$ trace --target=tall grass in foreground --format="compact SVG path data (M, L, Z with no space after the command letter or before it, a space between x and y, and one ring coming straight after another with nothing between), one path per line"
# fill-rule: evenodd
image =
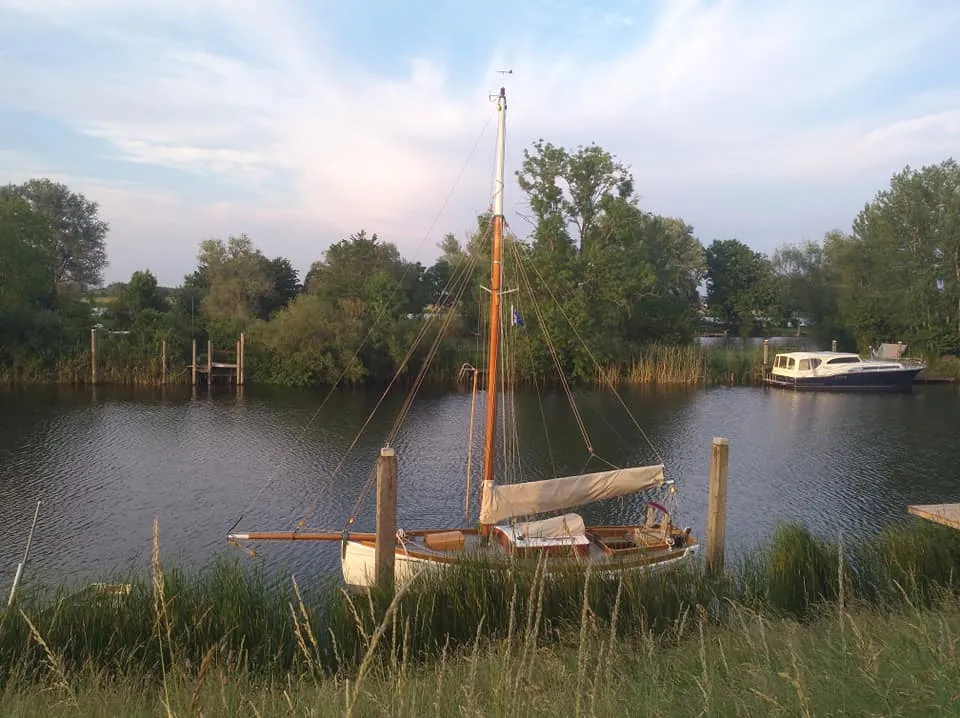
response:
M10 682L0 693L4 717L116 715L385 716L599 716L956 715L960 669L956 652L960 637L960 604L950 600L930 610L909 610L887 615L861 608L829 611L810 624L768 618L737 606L727 627L711 626L700 613L675 626L673 646L665 646L649 633L619 639L591 621L587 604L575 644L526 650L533 640L521 626L512 640L476 641L459 651L449 650L432 666L418 666L402 659L393 664L374 665L361 681L299 673L262 681L212 661L188 669L179 663L163 687L133 674L107 674L89 667L62 682Z
M517 564L511 571L493 570L477 562L438 575L424 574L397 595L378 590L366 597L349 597L334 586L306 587L247 576L238 567L225 564L194 575L162 570L157 548L151 582L134 584L128 596L112 597L58 593L0 615L0 687L40 679L67 682L84 672L99 676L136 675L146 682L166 682L173 673L192 675L210 664L251 681L279 681L288 676L361 676L367 671L441 663L453 652L469 650L479 641L503 643L507 652L531 661L545 645L580 646L588 635L604 635L609 642L642 639L663 648L688 635L695 624L726 626L740 622L745 613L807 621L835 606L893 610L934 605L960 588L960 533L930 524L888 530L877 537L848 546L826 543L798 526L781 527L768 547L722 576L709 576L697 565L658 574L606 580L577 571L546 577L538 565Z

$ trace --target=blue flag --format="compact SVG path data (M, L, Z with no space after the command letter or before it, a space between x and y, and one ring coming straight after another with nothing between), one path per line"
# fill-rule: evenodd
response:
M522 317L517 309L511 304L512 325L516 326L525 327L524 322Z

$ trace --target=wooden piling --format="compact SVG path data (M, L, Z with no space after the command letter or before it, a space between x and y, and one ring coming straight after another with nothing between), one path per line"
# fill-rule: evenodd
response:
M212 387L213 349L212 340L208 339L207 348L207 385L209 391Z
M192 386L195 387L197 386L198 375L197 366L197 342L195 338L192 341Z
M238 380L240 386L244 385L245 369L245 332L240 332L240 350L238 372Z
M167 377L167 348L166 339L163 339L161 346L161 385L165 385Z
M764 338L763 343L763 366L766 367L769 362L769 339Z
M724 561L726 508L726 491L729 451L729 442L727 438L713 437L711 454L709 496L707 530L706 563L708 571L723 571Z
M238 338L235 343L235 369L233 379L235 386L240 386L240 381L239 377L240 375L241 361L240 357L241 355L240 340Z
M836 352L837 350L837 340L833 339L832 342L831 347L831 351Z
M96 348L96 326L91 329L90 349L91 363L91 384L96 386L97 380L97 371Z
M397 479L397 461L394 449L390 447L382 447L377 465L377 491L375 557L375 581L390 586L394 586L396 535Z

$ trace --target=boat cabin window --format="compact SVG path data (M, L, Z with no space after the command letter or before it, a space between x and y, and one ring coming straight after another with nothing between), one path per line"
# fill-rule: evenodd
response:
M854 363L859 363L860 361L859 355L852 357L839 357L830 359L826 363L831 365L835 364Z
M788 361L787 368L790 369L794 369L796 364L796 362L795 358L789 356Z
M778 368L782 367L785 359L782 355L776 355L774 365L777 369Z
M809 371L811 368L811 359L800 359L798 367L799 371Z
M813 358L809 360L810 362L810 368L812 369L816 369L821 364L821 360L818 358Z

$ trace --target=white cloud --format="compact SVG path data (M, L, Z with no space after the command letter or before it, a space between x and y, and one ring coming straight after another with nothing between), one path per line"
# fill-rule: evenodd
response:
M595 59L595 46L573 43L562 53L538 51L533 27L497 35L498 48L468 84L455 87L446 69L427 57L397 58L398 71L388 78L363 69L361 57L335 57L325 35L293 3L148 1L136 5L115 0L76 3L65 0L0 0L0 7L36 23L70 24L121 49L124 54L105 76L103 68L78 62L74 67L21 66L0 89L0 103L57 116L89 135L108 142L120 158L226 180L260 196L259 204L235 201L215 212L174 197L197 230L182 239L192 261L196 243L219 219L234 232L273 222L289 236L318 237L327 243L362 226L396 242L412 256L492 108L485 95L502 80L493 70L509 67L509 160L516 168L522 149L539 136L567 146L597 142L634 168L639 193L706 231L705 242L735 226L776 227L777 215L801 223L806 210L788 205L792 187L822 182L824 207L835 206L838 219L822 229L849 222L850 200L836 201L836 187L880 187L898 166L942 160L960 140L960 104L956 92L912 94L882 87L933 47L958 59L945 33L960 19L960 6L942 5L917 14L908 3L759 3L682 1L666 3L651 27L615 10L597 14L597 25L615 26L619 37L635 31L635 41ZM156 236L157 220L169 221L171 210L147 190L125 187L122 201L97 200L117 213L109 251L113 261L141 250L133 235ZM459 195L417 258L427 261L442 231L471 227L473 213L485 209L491 184L492 125ZM163 24L218 31L221 40L249 49L249 60L151 31ZM753 206L735 196L778 185L784 188L781 208ZM321 254L320 242L301 247L263 247L270 254L286 253L301 265ZM720 208L714 198L718 193L731 199ZM514 186L511 205L523 204ZM872 103L858 112L857 101Z

